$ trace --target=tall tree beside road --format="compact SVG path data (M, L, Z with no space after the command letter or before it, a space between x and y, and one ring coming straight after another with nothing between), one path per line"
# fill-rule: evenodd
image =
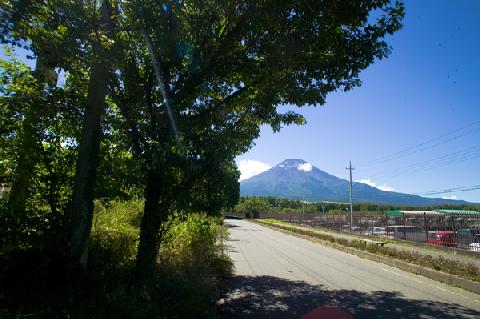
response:
M195 163L208 162L210 154L204 151L206 141L222 149L225 159L230 159L248 149L258 135L260 126L267 123L277 132L283 125L304 123L303 117L293 112L280 113L276 107L283 104L298 106L324 104L327 94L338 89L349 90L360 85L359 73L376 60L386 57L390 52L384 38L400 29L404 11L402 4L388 1L275 1L204 1L200 4L195 1L170 2L160 6L154 1L124 3L123 12L132 25L130 50L140 57L133 60L138 74L137 91L144 90L145 110L136 112L147 115L148 129L142 130L138 128L145 125L145 116L137 122L136 129L147 143L143 152L148 169L148 181L145 193L146 198L136 270L142 282L151 277L160 239L157 233L173 210L181 194L174 190L181 185L188 185L189 167L195 167ZM128 76L124 70L121 76Z
M72 138L71 147L78 151L77 162L69 214L71 223L70 246L70 269L75 273L85 271L88 257L88 243L92 221L93 200L98 193L97 172L101 147L117 161L137 167L130 182L138 188L143 183L145 201L136 268L138 286L143 286L153 278L156 259L164 231L173 215L199 211L217 215L222 207L233 205L238 199L238 173L234 161L236 156L247 151L259 135L261 125L270 125L275 132L287 125L304 123L306 119L293 111L281 112L279 105L299 106L324 104L328 93L338 90L349 90L360 85L359 74L377 59L385 58L390 51L385 38L400 29L404 11L402 4L385 0L342 1L338 0L312 1L302 0L172 1L161 4L154 0L130 1L107 0L95 1L70 1L54 0L34 1L0 1L1 8L10 15L2 25L2 39L12 45L27 44L37 57L38 83L48 83L39 71L58 67L67 72L67 82L80 84L74 97L63 105L84 117L81 133ZM25 138L26 153L33 155L37 139L32 136ZM20 184L29 187L27 171L17 169L26 180ZM100 144L104 132L109 138L108 143ZM110 189L125 190L127 186L117 185ZM18 192L17 196L25 198L29 193ZM52 200L52 210L59 206ZM42 130L51 134L50 126ZM24 167L19 159L17 167Z
M109 55L108 49L112 46L113 24L111 20L113 9L109 1L105 0L99 5L83 1L73 2L57 0L28 2L22 1L5 1L2 5L2 15L7 19L2 19L2 40L13 45L23 46L33 51L36 57L36 68L33 73L41 93L45 84L55 85L57 73L52 69L59 67L66 71L79 72L73 68L84 65L90 65L90 82L88 89L84 125L79 143L79 151L70 211L72 230L70 243L71 249L71 267L85 269L86 264L88 236L90 228L93 205L93 195L101 132L100 123L105 106L105 100L109 75L108 60L104 58ZM39 118L46 113L55 114L55 112L47 112L45 101L40 99L25 111L21 141L19 145L18 158L9 199L9 209L20 214L24 207L28 190L40 152L38 145L42 139L37 131L48 130L39 126Z
M8 206L11 211L20 216L24 214L26 198L28 197L28 192L35 166L38 161L39 147L39 124L41 115L46 112L48 107L44 92L47 85L55 87L57 79L57 73L53 70L56 65L55 57L47 46L48 36L45 36L46 26L41 24L48 22L37 17L47 13L47 6L32 4L28 5L17 2L13 2L9 7L7 3L1 3L2 31L2 41L13 45L28 46L37 54L36 67L32 74L33 78L31 82L32 88L29 93L31 99L29 105L23 105L23 118L19 144Z
M74 273L86 270L88 258L88 244L92 223L94 194L99 156L100 143L102 134L101 123L105 110L105 102L107 90L111 75L113 46L115 34L114 30L115 26L112 17L116 13L108 0L103 0L99 9L93 8L93 19L98 22L94 25L94 38L91 42L92 46L92 55L90 59L90 76L88 88L86 111L80 139L75 178L69 212L71 221L70 252L70 270Z

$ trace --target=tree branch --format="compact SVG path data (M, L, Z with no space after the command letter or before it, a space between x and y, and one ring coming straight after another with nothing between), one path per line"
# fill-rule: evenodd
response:
M129 104L126 98L121 95L120 83L119 85L118 80L114 76L111 92L112 90L112 95L115 100L115 102L119 108L122 115L126 120L127 124L129 128L128 133L129 131L132 141L134 150L141 158L143 153L145 142L142 135L141 135L137 124L133 118Z

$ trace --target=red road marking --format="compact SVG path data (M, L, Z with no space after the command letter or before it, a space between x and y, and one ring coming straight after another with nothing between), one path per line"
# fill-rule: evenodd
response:
M331 305L323 305L309 312L301 317L301 319L353 319L353 316L347 311L338 307Z

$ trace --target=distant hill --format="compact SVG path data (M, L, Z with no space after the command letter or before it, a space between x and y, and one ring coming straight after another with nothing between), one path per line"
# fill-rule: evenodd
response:
M287 159L270 169L262 173L240 182L240 192L242 196L254 195L259 196L272 196L284 198L311 201L324 201L345 202L349 202L349 181L337 177L329 174L315 167L311 164L301 159ZM468 202L461 200L455 200L436 198L428 198L415 195L386 191L381 190L363 183L353 182L353 196L354 202L416 206L459 205L468 205Z

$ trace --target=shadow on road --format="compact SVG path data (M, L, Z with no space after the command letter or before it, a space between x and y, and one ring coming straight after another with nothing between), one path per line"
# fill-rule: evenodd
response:
M224 292L223 301L218 307L222 318L302 318L306 319L359 318L480 318L480 312L455 304L446 303L423 300L417 300L405 299L399 292L383 291L368 293L352 290L329 290L300 281L292 281L270 276L235 276L228 284L228 291Z
M229 228L236 228L241 227L236 225L235 225L231 223L226 223L228 222L225 223L223 224Z

